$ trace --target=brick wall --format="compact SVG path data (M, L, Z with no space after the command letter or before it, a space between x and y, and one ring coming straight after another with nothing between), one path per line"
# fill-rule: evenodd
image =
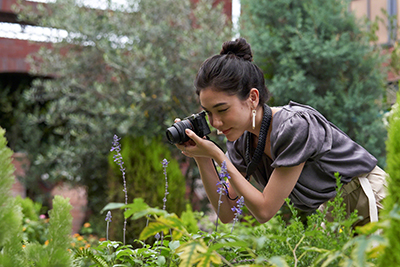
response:
M0 72L7 72L11 73L16 72L22 73L21 72L25 73L29 71L29 66L26 61L26 57L30 54L38 51L40 47L44 45L43 43L36 43L24 40L12 39L4 38L0 38Z
M12 164L14 165L15 169L14 174L15 178L15 182L12 187L12 194L14 197L18 195L19 195L24 198L25 196L26 198L26 189L23 184L19 181L18 177L25 177L26 172L28 169L30 165L30 163L25 153L14 153L12 157Z
M0 0L0 10L4 12L6 12L13 13L12 6L13 5L16 3L16 0Z
M66 183L60 183L51 190L51 196L60 195L70 199L70 203L72 206L71 214L73 219L71 232L75 233L79 232L86 217L87 206L88 202L87 196L87 192L85 188L81 186L71 186ZM14 153L12 157L12 162L15 168L14 174L16 178L15 177L15 182L12 187L12 194L14 197L18 195L22 197L26 197L26 189L24 185L19 181L18 177L24 178L28 169L29 169L30 163L25 153Z

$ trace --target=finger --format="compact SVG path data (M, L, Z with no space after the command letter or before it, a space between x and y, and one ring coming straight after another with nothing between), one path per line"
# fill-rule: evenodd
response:
M182 151L185 149L185 145L181 144L175 144L178 149Z
M176 123L181 121L181 119L177 118L175 118L174 122Z
M200 142L202 138L201 138L197 135L191 130L190 129L186 129L185 132L187 136L197 144L199 142Z

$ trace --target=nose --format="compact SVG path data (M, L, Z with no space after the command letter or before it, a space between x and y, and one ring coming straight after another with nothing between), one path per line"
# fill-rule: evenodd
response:
M218 116L213 115L212 118L208 118L210 119L210 124L215 128L219 129L223 124L223 123L220 117Z

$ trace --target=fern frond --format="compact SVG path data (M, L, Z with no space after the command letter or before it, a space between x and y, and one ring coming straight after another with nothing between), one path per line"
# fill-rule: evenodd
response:
M95 255L92 249L88 248L84 248L80 249L79 248L75 248L73 249L74 255L74 259L76 260L89 259L95 263L97 267L109 267L109 265L103 257L99 255Z

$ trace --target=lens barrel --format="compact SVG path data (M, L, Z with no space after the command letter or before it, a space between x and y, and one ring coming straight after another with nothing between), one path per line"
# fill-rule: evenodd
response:
M185 130L189 128L189 129L193 130L193 129L192 125L188 119L173 124L172 126L167 129L166 134L168 141L172 144L183 143L189 140L190 138L186 135Z

